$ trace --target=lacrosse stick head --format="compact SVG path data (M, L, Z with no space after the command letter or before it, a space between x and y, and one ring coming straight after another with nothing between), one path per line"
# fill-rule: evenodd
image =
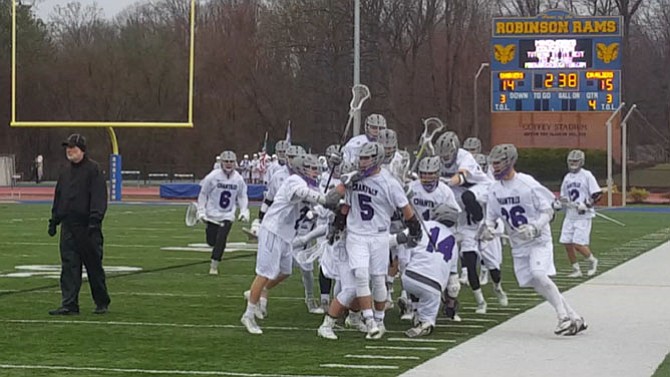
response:
M567 164L570 172L575 173L579 171L583 167L585 160L585 153L580 150L573 150L568 153L567 159Z
M308 248L294 252L294 257L297 262L302 265L313 263L315 261L324 253L327 242L322 242L314 245Z
M422 185L427 192L433 192L437 187L439 183L439 176L441 165L440 157L436 156L430 156L422 159L419 164L419 177Z
M185 215L185 222L186 226L191 227L195 226L198 222L197 211L197 205L195 202L191 202L187 207Z
M384 163L387 164L391 163L394 157L398 147L397 135L395 131L390 129L383 129L379 131L377 140L384 148L385 152Z
M365 101L370 98L370 93L369 88L365 85L361 84L357 84L352 87L352 99L350 103L350 114L353 115L355 111L360 111Z
M432 140L438 132L441 132L445 127L444 123L437 117L430 117L422 121L424 126L424 130L421 136L420 143L430 155L434 155L435 151Z
M493 174L496 180L503 180L513 169L518 157L518 153L516 147L512 144L501 144L495 146L491 151L489 157L489 161L493 168Z
M480 139L475 137L469 137L464 141L463 145L463 149L464 149L474 155L476 154L480 154L481 150L482 144Z

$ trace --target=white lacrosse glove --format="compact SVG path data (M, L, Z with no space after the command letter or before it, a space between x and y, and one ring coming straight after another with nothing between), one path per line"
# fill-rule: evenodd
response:
M570 200L568 197L562 196L559 199L559 201L562 205L563 207L567 207L571 201Z
M494 228L487 225L485 225L480 228L479 235L479 240L487 242L492 241L495 237L495 230Z
M258 219L254 219L251 225L251 229L250 229L253 234L258 235L261 224L260 220Z
M354 183L361 179L360 173L359 171L355 171L340 175L340 180L345 187L349 187Z
M325 208L333 210L333 209L337 208L337 206L342 196L340 193L338 193L336 189L330 189L332 190L328 191L324 197L324 203L322 204Z
M540 234L539 230L533 225L531 224L524 224L520 226L519 226L517 230L517 233L518 231L520 237L524 240L529 241L539 236Z
M308 239L302 236L297 236L293 239L292 243L292 247L295 248L299 248L303 247L308 243Z
M328 163L332 166L337 166L341 164L343 160L343 156L341 152L335 152L328 156Z
M559 200L554 200L556 201L552 202L552 209L555 211L560 211L563 207L563 205L561 201Z
M248 209L247 209L243 211L240 211L240 213L238 217L238 221L246 222L250 222L249 221L250 214Z
M576 207L577 212L581 215L586 213L587 209L588 209L587 205L583 202L579 202Z
M206 216L205 212L198 212L197 215L197 220L201 222L204 222L206 217Z

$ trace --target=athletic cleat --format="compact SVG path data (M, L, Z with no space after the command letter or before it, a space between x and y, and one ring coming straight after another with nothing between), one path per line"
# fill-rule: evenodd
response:
M411 314L412 314L409 308L409 304L407 298L402 297L402 296L398 298L397 303L397 304L401 318L402 319L407 319L405 318L408 314L409 315L409 319L411 319Z
M360 314L354 315L350 313L345 319L345 327L349 328L353 328L357 329L361 332L365 333L368 332L367 327L360 317Z
M260 303L255 304L254 312L254 316L258 319L262 320L266 318L267 318L267 310L263 310L260 305ZM249 300L250 295L250 291L248 290L243 294L246 301L248 302Z
M258 335L264 333L261 329L256 323L254 318L243 315L240 321L245 327L247 331L251 334Z
M389 310L394 308L394 305L393 301L387 300L385 304L385 311L388 310Z
M314 314L324 314L325 312L321 306L316 302L312 299L305 299L305 302L308 309L309 313Z
M219 273L217 268L210 268L209 271L209 275L218 275Z
M590 263L590 267L588 271L587 272L587 276L594 276L592 275L596 274L598 265L598 259L593 258L595 259L591 262Z
M383 323L377 324L377 322L373 319L371 319L367 321L366 325L367 329L367 333L365 339L374 340L380 339L383 335L384 332L385 334L385 329Z
M477 305L477 307L475 311L476 314L486 314L487 310L487 303L484 301Z
M581 318L574 319L570 327L567 331L562 334L565 336L573 336L587 329L588 327L585 322L582 316Z
M338 338L336 334L334 332L332 327L321 325L317 330L317 335L322 338L332 340L337 340Z
M573 272L567 275L568 277L573 278L577 278L582 277L582 274L581 270L573 270Z
M572 320L568 317L564 317L564 318L559 319L557 326L554 332L556 335L560 335L564 333L570 329L573 324Z
M503 288L494 288L494 292L497 298L500 305L504 307L508 306L508 298L506 294L502 289Z
M434 328L433 325L430 324L426 322L421 322L423 323L420 323L416 326L407 330L405 333L407 337L411 338L428 335L431 334Z

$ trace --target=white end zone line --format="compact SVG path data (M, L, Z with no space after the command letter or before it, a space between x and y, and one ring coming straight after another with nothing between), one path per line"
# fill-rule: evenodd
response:
M26 365L4 364L0 364L0 369L45 370L76 371L99 372L110 372L140 374L193 375L220 376L257 377L332 377L319 375L318 376L300 375L273 374L251 373L232 372L220 371L206 371L184 370L164 370L142 369L115 368L95 367L78 367L60 366L38 365Z

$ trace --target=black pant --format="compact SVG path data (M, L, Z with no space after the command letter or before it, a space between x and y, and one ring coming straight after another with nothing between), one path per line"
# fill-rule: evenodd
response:
M107 307L111 301L106 287L104 270L102 266L103 252L103 237L101 231L94 231L90 236L87 225L63 224L61 228L60 242L61 270L60 283L62 295L62 307L74 310L79 310L78 297L82 281L82 263L86 270L93 299L97 307Z
M211 256L211 260L221 261L227 242L227 238L232 226L232 222L225 220L221 226L208 222L206 228L206 238L208 245L212 246L213 250Z

